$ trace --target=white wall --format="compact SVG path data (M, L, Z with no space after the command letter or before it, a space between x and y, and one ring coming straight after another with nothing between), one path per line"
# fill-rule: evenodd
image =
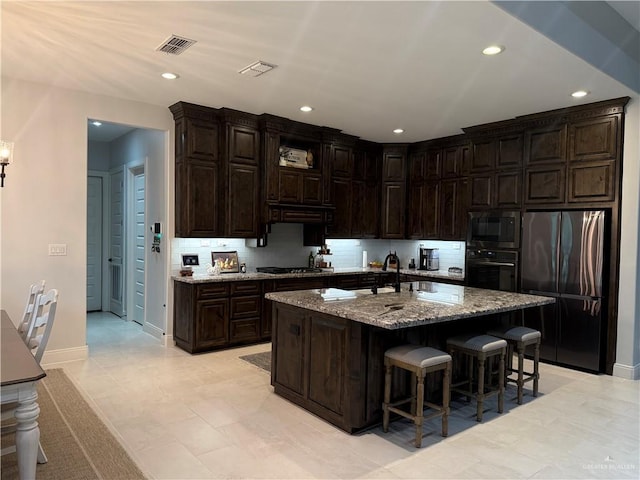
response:
M5 186L0 192L2 238L0 255L1 281L0 303L16 322L23 309L28 286L35 281L45 278L48 286L59 289L60 295L55 324L44 361L49 362L86 356L86 251L87 119L91 118L166 131L166 152L165 167L173 164L173 140L174 122L168 108L88 94L10 79L2 78L1 93L1 138L15 142L14 163L8 167ZM173 189L169 189L167 177L163 177L153 188L163 192L160 202L164 204L169 226L173 230ZM48 256L49 243L67 243L67 256ZM158 284L167 282L165 275L157 279Z

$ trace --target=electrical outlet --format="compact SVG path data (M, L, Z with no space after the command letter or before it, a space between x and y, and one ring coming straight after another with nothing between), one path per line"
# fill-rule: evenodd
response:
M66 256L67 254L67 244L49 244L48 247L48 255L51 256Z
M361 241L359 240L355 240L355 241L354 245L357 246L361 246Z
M200 246L203 247L210 247L210 240L206 239L201 239L200 242Z
M225 247L227 246L226 242L225 242L222 240L218 240L216 244L216 246L221 247Z
M461 243L459 242L454 242L453 247L454 250L460 250L461 248Z

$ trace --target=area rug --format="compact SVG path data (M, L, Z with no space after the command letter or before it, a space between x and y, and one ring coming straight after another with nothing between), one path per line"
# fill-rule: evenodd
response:
M40 408L40 441L49 463L37 465L36 475L38 480L86 480L90 479L111 480L121 479L134 480L147 478L129 456L122 446L92 409L62 369L49 369L46 376L38 386L38 401ZM16 454L12 453L1 457L1 480L18 479L17 459ZM13 433L2 437L3 446L13 444Z
M252 364L270 373L271 371L271 351L241 356L239 358Z

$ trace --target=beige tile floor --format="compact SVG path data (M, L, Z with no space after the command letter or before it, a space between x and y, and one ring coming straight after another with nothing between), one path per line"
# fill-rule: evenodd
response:
M489 402L482 425L475 422L473 406L455 402L451 416L449 438L440 437L438 423L427 423L422 449L412 447L413 425L404 421L393 422L387 435L379 427L357 435L349 435L275 395L271 389L269 374L237 357L270 349L268 344L192 356L175 347L163 347L138 326L107 314L89 314L87 331L89 360L59 364L86 395L143 470L156 479L510 479L623 479L640 477L640 383L607 376L596 376L542 364L539 398L525 397L525 404L516 406L514 387L510 387L503 415L495 414L495 403Z

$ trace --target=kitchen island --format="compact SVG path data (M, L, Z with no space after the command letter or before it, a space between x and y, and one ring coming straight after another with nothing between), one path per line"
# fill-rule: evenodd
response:
M484 332L496 322L494 314L545 305L554 302L553 298L474 288L426 281L403 283L400 293L388 288L380 289L376 295L369 289L350 291L335 289L318 289L288 292L271 292L264 296L273 303L272 357L271 381L276 393L348 432L352 433L380 422L383 387L383 361L385 349L407 342L423 344L443 349L447 336L473 331ZM406 388L403 382L398 382L398 389Z

